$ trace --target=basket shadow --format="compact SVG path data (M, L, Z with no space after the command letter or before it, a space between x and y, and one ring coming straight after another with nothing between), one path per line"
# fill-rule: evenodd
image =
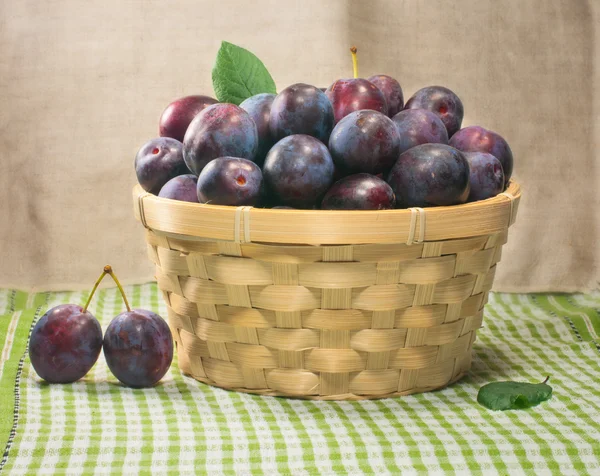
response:
M502 347L496 347L492 350L483 343L476 341L473 346L473 358L471 368L463 380L463 382L478 383L483 380L488 381L503 379L508 379L515 375L515 372L519 373L519 367L512 362L510 355L503 350Z

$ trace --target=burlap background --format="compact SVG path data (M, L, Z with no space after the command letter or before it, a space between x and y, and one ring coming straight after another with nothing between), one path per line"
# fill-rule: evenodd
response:
M45 289L89 287L104 263L111 263L126 283L150 280L153 271L146 255L141 225L133 219L130 189L135 181L132 161L138 147L157 134L157 118L167 102L181 95L211 92L210 70L221 39L244 45L264 60L280 88L301 81L321 86L352 73L347 47L355 43L360 49L361 76L383 72L399 78L407 97L423 85L444 84L459 93L466 107L465 124L480 124L500 132L510 142L516 158L515 177L525 187L518 222L513 228L495 281L497 290L581 290L599 287L600 166L596 162L600 131L598 89L599 2L592 0L418 0L328 1L222 1L62 0L2 0L0 8L0 286Z

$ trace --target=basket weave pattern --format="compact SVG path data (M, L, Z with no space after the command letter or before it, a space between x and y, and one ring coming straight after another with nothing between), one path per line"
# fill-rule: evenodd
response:
M477 329L481 327L483 311L510 224L516 213L515 205L504 198L495 199L501 225L492 233L462 238L413 243L383 243L320 245L239 242L181 233L180 224L146 223L153 211L141 207L137 212L148 229L146 235L150 259L156 264L156 278L168 307L168 319L177 345L179 364L184 373L209 384L234 390L261 394L321 399L349 399L380 398L433 390L447 385L461 378L470 369L472 345ZM161 208L166 200L150 197ZM184 213L196 213L199 206L195 205Z
M185 372L210 384L258 393L345 398L353 396L384 396L431 390L455 381L470 367L472 342L482 322L482 310L507 233L468 239L419 244L292 247L221 242L189 242L148 232L149 254L157 266L156 278L168 304L169 319L178 347L180 364Z

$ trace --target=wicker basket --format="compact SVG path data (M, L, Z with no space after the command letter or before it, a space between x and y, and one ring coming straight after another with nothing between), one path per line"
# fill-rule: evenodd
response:
M320 399L361 399L391 397L438 389L460 379L471 366L471 347L482 321L482 314L509 227L514 221L520 196L520 186L512 181L505 194L487 200L458 206L403 210L361 211L278 210L202 205L159 198L134 187L135 215L147 229L148 254L156 266L156 278L168 307L168 319L175 339L181 371L208 384L242 392Z

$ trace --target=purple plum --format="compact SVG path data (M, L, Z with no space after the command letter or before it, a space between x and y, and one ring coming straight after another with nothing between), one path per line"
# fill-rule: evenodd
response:
M290 206L296 208L312 208L319 203L322 197L332 183L334 171L334 163L326 146L316 138L306 135L293 135L285 138L276 143L268 154L263 167L264 178L269 191L278 204Z
M332 104L336 123L346 116L355 111L368 109L378 111L385 115L388 115L388 108L384 94L381 91L374 83L362 78L354 79L340 79L333 83L325 92Z
M267 93L261 93L253 96L243 101L240 105L242 109L246 110L257 126L258 139L259 143L255 161L260 167L264 163L264 159L266 155L275 142L270 131L269 122L271 107L276 95Z
M415 146L427 143L435 143L448 144L448 134L446 128L440 118L435 114L429 111L422 109L407 109L395 115L392 119L398 130L400 138L400 145L399 152L400 154Z
M328 139L334 124L333 108L326 95L316 87L301 83L290 86L281 91L273 101L269 120L271 135L276 141L288 136L298 134L304 134L312 136L324 142Z
M254 162L244 159L232 157L221 157L210 162L202 171L198 178L197 187L197 196L200 203L209 203L215 205L229 205L233 206L256 205L261 197L263 179L261 170Z
M364 173L360 173L343 178L334 184L325 195L321 204L321 209L336 210L372 210L393 209L395 205L395 197L391 188L386 182L379 178L369 174Z
M465 203L469 195L469 165L462 152L447 145L441 144L423 144L412 148L401 154L396 163L388 175L386 180L396 195L396 208L440 206Z
M360 110L347 115L337 124L332 133L329 142L329 149L336 166L343 170L351 172L364 172L374 174L389 171L398 157L400 136L394 122L384 114L371 110Z
M138 181L144 190L154 194L158 194L163 185L172 178L190 172L183 158L182 147L182 143L174 139L167 137L161 137L150 140L139 149L134 162L135 169Z
M219 157L232 156L250 160L254 160L258 146L258 134L256 124L245 110L236 105L225 103L219 103L206 108L195 117L188 128L183 143L183 156L188 167L195 175L199 175L202 170L210 161Z
M470 193L467 201L474 201L487 199L495 196L503 191L505 180L502 165L496 157L488 153L480 152L462 152L469 163L470 169Z
M162 114L159 121L159 135L163 137L170 137L182 142L184 138L187 128L196 115L208 106L219 102L215 99L207 96L199 95L181 97L169 104Z
M159 197L183 201L198 203L197 190L197 177L192 174L187 174L185 175L181 175L170 180L162 187L158 195Z
M171 364L173 357L173 344L172 335L168 325L160 316L150 311L139 309L135 309L119 314L112 320L107 329L104 337L103 348L107 364L114 376L127 386L135 388L149 387L155 385L165 375Z
M463 118L464 112L463 104L457 95L449 89L441 86L430 86L419 90L406 102L405 109L424 109L432 112L440 117L446 127L448 134L448 138L460 129Z
M391 118L403 109L404 103L403 91L398 81L392 77L387 75L375 75L368 78L368 80L377 86L384 95L388 109L388 116Z
M84 311L81 306L73 304L63 304L48 310L37 322L31 334L29 345L29 354L32 365L40 377L50 383L71 383L78 380L88 373L98 359L102 346L102 329L95 317L88 311Z
M452 146L464 152L484 152L489 153L496 157L502 165L505 178L505 185L507 185L512 175L513 167L513 155L510 147L504 138L496 133L479 126L470 126L462 129L452 136L449 143Z

